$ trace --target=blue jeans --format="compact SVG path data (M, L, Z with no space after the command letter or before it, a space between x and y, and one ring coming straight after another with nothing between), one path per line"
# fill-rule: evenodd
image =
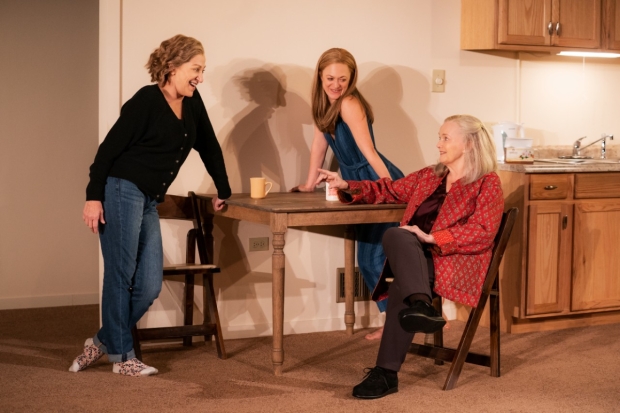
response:
M132 182L118 178L108 177L105 189L105 199L103 204L105 224L100 224L100 237L104 266L104 273L102 297L102 326L93 339L95 344L107 354L110 362L121 362L135 357L131 330L158 296L161 290L163 274L163 256L161 234L158 214L156 208L157 202L141 192Z

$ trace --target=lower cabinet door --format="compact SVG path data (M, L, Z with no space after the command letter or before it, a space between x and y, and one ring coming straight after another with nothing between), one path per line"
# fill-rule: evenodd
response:
M603 309L620 309L620 202L603 203L598 201L594 203L575 204L574 242L574 253L573 264L571 310L576 311Z
M529 205L527 278L526 291L526 316L549 315L567 313L569 309L572 235L572 204L549 202Z

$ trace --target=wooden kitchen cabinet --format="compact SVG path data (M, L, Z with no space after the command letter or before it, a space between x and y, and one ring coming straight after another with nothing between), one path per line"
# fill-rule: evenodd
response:
M554 52L566 49L602 49L602 5L601 0L461 0L461 50L501 50Z
M500 273L501 326L503 331L514 332L538 331L620 321L620 249L618 241L620 230L620 172L526 173L499 170L507 208L516 206L521 212L508 245Z
M603 23L603 31L604 39L603 44L605 49L612 51L620 51L620 0L605 0L604 10L603 14L604 18Z
M531 316L567 313L570 309L569 305L570 281L566 275L570 274L571 264L571 238L572 206L554 202L547 202L539 205L530 205L528 223L527 270L525 288L525 316Z

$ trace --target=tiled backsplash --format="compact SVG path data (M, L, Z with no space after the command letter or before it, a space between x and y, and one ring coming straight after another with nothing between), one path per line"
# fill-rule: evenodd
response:
M535 159L539 159L554 158L563 155L570 155L574 152L572 146L568 145L559 145L557 146L534 146L533 149ZM580 151L580 155L590 156L593 158L599 158L601 155L601 145L598 143ZM620 144L613 144L612 142L608 141L606 149L606 158L620 158Z

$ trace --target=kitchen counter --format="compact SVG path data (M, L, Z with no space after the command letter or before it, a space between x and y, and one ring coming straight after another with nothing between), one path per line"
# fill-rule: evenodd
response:
M498 167L506 208L518 207L519 214L505 253L499 275L501 330L512 333L541 331L608 323L620 323L620 258L616 241L620 228L620 162L596 163L568 164L539 161L548 157L530 164L502 163Z
M498 162L498 170L500 171L519 172L528 174L533 173L565 173L588 172L596 173L597 172L613 172L620 171L620 163L577 164L560 164L543 162L525 163L506 163Z

